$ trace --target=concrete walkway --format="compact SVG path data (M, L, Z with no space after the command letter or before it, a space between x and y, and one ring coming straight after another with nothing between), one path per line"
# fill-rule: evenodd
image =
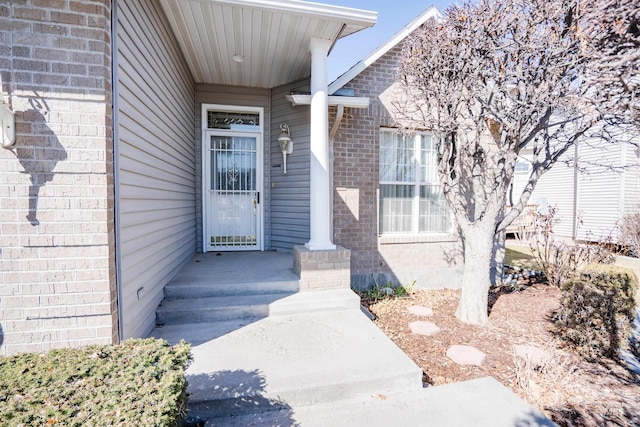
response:
M206 427L274 426L339 427L495 427L557 426L543 415L533 409L490 376L466 382L384 395L370 395L337 402L329 402L310 406L286 408L258 414L222 419L211 419L207 422Z
M206 422L206 426L465 426L522 426L553 425L549 420L496 381L489 378L437 387L422 388L422 371L360 311L359 298L349 289L300 292L292 293L290 289L290 272L282 259L265 254L281 266L281 274L266 272L271 284L249 282L237 283L230 277L241 271L230 267L231 262L240 262L243 256L206 254L210 263L220 263L219 268L201 264L206 258L197 258L167 289L177 300L168 299L161 308L169 311L174 304L185 315L165 317L170 320L153 331L152 336L167 339L171 344L184 339L192 344L193 363L187 370L190 416ZM287 284L277 298L268 297L262 303L261 315L202 322L191 321L185 308L213 298L211 292L226 301L232 289L235 298L241 298L246 289L271 295L279 289L274 283ZM252 263L246 265L247 277L261 274L265 258L251 254ZM253 293L246 300L253 300L258 296ZM197 297L184 298L192 291ZM216 283L208 286L213 277Z
M169 326L155 330L154 336L176 342L180 337L197 344L192 349L194 360L188 371L191 416L207 421L206 426L397 426L550 426L554 424L495 380L488 378L436 387L422 388L421 370L366 317L359 310L349 309L273 316L246 324L237 321Z

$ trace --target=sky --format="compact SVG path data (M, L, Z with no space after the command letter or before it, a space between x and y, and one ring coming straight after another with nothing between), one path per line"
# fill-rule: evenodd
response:
M330 54L328 60L328 78L329 84L362 59L367 56L424 11L433 5L442 12L455 1L451 0L315 0L315 1L328 4L378 12L377 22L374 26L339 40Z

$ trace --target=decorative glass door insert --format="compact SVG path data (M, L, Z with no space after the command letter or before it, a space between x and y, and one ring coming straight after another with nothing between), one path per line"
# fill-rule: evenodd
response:
M260 250L260 232L259 228L260 220L260 194L258 190L259 179L258 154L258 138L254 135L217 135L212 133L209 138L208 157L208 176L207 182L209 194L208 225L209 233L208 250Z

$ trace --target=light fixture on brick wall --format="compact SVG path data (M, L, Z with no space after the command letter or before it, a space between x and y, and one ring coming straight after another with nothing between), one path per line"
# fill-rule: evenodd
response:
M0 143L3 148L10 148L15 142L15 114L9 109L8 99L5 98L5 94L1 76L0 77L0 90L1 94L0 99L0 114L1 138Z
M290 136L290 131L289 127L286 123L280 124L281 134L278 139L279 144L283 155L284 174L287 174L287 155L292 154L293 150L293 141Z

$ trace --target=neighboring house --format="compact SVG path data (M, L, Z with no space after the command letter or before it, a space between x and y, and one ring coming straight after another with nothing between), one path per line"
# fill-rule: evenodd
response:
M395 79L396 63L403 38L437 11L432 8L328 87L325 59L335 41L374 24L376 13L306 2L247 0L232 2L224 0L28 0L0 4L0 66L2 94L15 114L16 144L0 153L0 354L109 342L148 335L165 286L198 251L274 250L292 252L302 276L307 261L330 251L338 260L351 257L351 285L418 280L420 286L457 286L462 247L434 174L432 134L425 130L406 138L397 133L383 100ZM287 123L294 149L287 157L286 175L279 138ZM344 283L308 283L302 278L301 288L340 286Z
M617 136L617 144L600 140L581 141L547 172L540 179L529 201L530 205L536 205L539 212L546 212L548 205L556 208L554 232L557 236L582 241L618 242L617 222L627 215L640 212L640 151L637 139L632 141L627 133ZM512 197L514 204L521 194L530 174L531 151L524 149L516 166L512 191Z

